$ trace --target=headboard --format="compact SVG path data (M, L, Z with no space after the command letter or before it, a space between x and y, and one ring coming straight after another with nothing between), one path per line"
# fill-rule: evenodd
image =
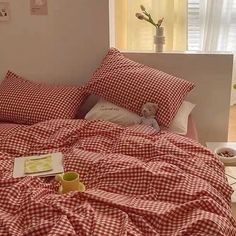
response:
M227 141L228 135L228 126L229 114L230 98L232 82L232 74L233 54L198 54L176 53L161 53L157 54L153 53L125 53L126 56L131 59L136 61L164 71L184 79L194 82L196 86L186 99L191 102L197 104L193 111L193 115L198 131L200 141L203 145L207 141Z

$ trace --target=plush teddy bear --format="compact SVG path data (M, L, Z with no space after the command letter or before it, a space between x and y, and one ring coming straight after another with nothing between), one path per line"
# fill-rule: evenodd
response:
M141 109L141 113L142 115L140 123L143 124L149 125L154 128L158 131L160 130L160 128L155 118L157 110L158 110L158 104L153 103L149 102L148 102L144 104Z

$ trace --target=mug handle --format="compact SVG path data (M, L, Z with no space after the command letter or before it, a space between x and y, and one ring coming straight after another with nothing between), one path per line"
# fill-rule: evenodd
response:
M62 182L63 178L63 174L58 174L55 176L55 180L58 182Z

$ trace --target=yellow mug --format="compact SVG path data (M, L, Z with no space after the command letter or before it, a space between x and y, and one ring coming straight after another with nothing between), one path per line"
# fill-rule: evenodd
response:
M85 187L83 183L79 181L79 174L76 172L64 172L66 173L56 175L55 177L56 181L60 182L61 184L60 188L59 189L59 193L67 193L71 191L76 191L83 192L85 191Z

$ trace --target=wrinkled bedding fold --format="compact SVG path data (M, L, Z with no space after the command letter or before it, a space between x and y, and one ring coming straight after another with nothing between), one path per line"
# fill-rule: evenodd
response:
M232 190L228 184L224 172L224 167L212 152L195 141L166 131L157 132L150 127L138 125L127 128L103 121L69 120L53 120L29 126L20 126L16 129L10 129L4 134L0 135L0 235L118 235L168 235L182 236L187 235L219 235L232 236L236 234L236 224L232 216L230 202ZM42 178L29 176L16 179L12 178L13 161L15 157L38 154L43 154L61 151L64 156L64 166L66 171L77 171L80 175L81 180L85 183L86 189L85 193L73 192L61 195L57 193L59 185L52 177Z

